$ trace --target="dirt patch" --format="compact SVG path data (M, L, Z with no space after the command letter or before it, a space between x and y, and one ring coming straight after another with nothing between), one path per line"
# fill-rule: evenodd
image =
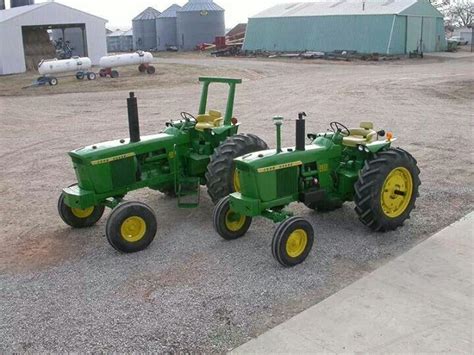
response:
M84 244L77 239L69 238L70 233L64 230L48 233L35 234L36 227L19 236L20 242L9 245L3 245L0 255L0 273L19 273L35 271L39 271L59 265L65 261L72 261L80 257L80 251Z

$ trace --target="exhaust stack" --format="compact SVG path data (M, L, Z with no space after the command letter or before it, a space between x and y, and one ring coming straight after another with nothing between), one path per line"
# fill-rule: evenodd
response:
M129 123L130 143L135 143L140 142L140 134L139 121L138 108L137 99L135 96L134 92L130 92L130 96L127 100L128 116Z
M306 146L305 139L305 134L306 136L305 129L305 121L304 117L306 117L307 116L305 112L302 112L298 114L298 120L296 120L296 150L299 151L305 151L305 144Z

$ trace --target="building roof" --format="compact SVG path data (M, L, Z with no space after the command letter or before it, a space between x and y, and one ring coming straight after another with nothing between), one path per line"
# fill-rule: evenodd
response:
M151 7L149 7L146 9L134 18L133 21L148 20L153 20L157 18L161 15L161 12Z
M2 10L0 10L0 23L5 22L17 17L36 10L43 7L62 7L71 10L76 11L88 16L94 17L107 22L107 20L103 18L87 13L60 3L54 2L45 2L41 3L32 5L23 6Z
M247 24L245 23L241 23L237 25L226 34L226 36L231 37L238 35L242 35L241 34L246 32Z
M215 3L211 0L189 0L189 2L184 5L178 12L184 12L205 11L224 11L224 9Z
M158 18L173 18L177 16L176 13L177 11L181 9L181 6L177 5L178 4L173 4L162 13L161 14Z
M295 17L321 16L342 15L393 15L402 13L405 10L416 4L420 0L369 0L365 1L361 0L341 0L339 1L325 1L311 2L289 3L277 5L262 12L252 17L253 18Z
M107 37L116 37L129 36L133 36L133 29L131 29L126 31L118 30L113 32L109 34L107 34Z

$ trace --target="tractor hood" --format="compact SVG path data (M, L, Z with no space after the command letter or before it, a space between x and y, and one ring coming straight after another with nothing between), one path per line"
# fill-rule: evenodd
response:
M78 149L70 152L69 154L73 160L78 160L84 163L89 163L93 165L105 163L126 158L132 156L143 154L150 151L150 146L157 145L176 144L185 143L186 139L187 139L185 135L181 136L182 141L176 136L164 133L156 135L142 137L140 142L134 143L130 143L130 139L125 139L106 142L93 145Z
M246 171L251 171L261 173L269 172L283 169L301 165L314 161L316 154L324 152L330 156L332 151L335 155L339 154L340 147L327 140L329 144L324 145L316 144L306 146L306 151L299 151L292 147L282 149L282 153L279 153L274 149L249 154L236 159L236 166L239 170Z

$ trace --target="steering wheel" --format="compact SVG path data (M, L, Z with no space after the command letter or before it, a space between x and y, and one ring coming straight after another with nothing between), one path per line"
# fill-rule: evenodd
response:
M330 127L331 129L334 133L338 132L342 135L346 137L350 136L351 134L350 130L344 125L336 121L330 123Z
M196 118L191 114L187 112L181 112L181 114L180 114L183 119L188 122L192 119L195 121L196 121Z

